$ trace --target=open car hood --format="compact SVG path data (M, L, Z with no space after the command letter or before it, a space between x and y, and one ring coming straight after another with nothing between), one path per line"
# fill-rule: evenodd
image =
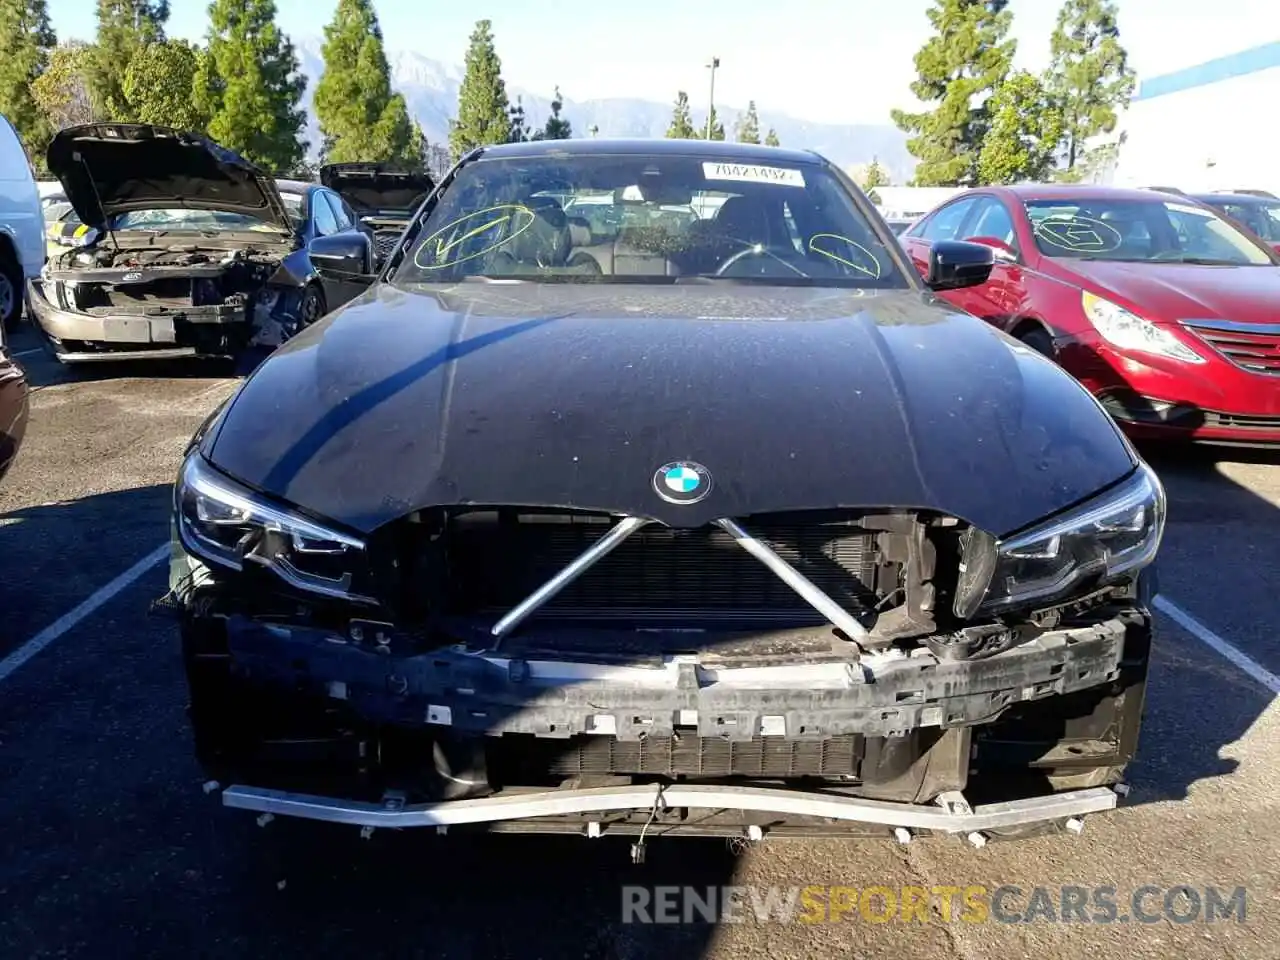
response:
M125 212L152 209L188 209L222 211L246 215L277 226L284 232L295 234L295 227L271 178L239 155L202 136L166 127L141 124L100 123L69 127L59 132L49 145L46 156L48 168L63 185L67 198L84 224L102 229L111 217Z
M434 188L435 183L425 171L413 171L387 164L365 163L335 163L320 167L319 177L322 184L340 194L361 216L382 214L403 215L406 220Z

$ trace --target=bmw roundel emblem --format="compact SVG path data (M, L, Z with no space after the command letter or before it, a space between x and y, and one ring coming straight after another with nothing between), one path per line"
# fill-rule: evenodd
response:
M713 481L710 473L703 465L690 461L679 461L666 464L656 470L653 479L653 487L658 496L671 503L680 504L691 504L701 501L711 492Z

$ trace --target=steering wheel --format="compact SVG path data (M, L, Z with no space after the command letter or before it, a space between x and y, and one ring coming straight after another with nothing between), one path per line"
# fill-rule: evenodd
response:
M794 249L782 247L775 247L764 244L747 244L743 249L728 256L713 272L713 276L720 277L724 276L729 269L747 257L768 257L780 263L799 276L807 279L811 276L790 261L803 258Z

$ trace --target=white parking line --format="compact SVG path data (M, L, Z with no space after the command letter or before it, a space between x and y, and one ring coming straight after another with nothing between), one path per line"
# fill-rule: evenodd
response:
M21 357L33 355L44 352L42 348L34 348L12 353L11 356L15 358L21 358Z
M154 550L127 570L99 589L70 611L32 637L0 662L0 683L6 679L31 659L80 622L137 580L145 573L168 556L171 548L167 542Z
M1274 693L1280 695L1280 677L1270 671L1234 646L1208 627L1161 594L1154 599L1154 606L1169 617L1202 642Z

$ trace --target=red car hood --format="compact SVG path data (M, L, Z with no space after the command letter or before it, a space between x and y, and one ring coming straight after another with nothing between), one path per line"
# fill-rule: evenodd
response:
M1104 261L1076 261L1071 266L1074 272L1097 288L1096 293L1105 296L1109 291L1128 301L1150 320L1170 322L1185 319L1226 319L1251 323L1275 323L1280 328L1280 265L1222 266Z

